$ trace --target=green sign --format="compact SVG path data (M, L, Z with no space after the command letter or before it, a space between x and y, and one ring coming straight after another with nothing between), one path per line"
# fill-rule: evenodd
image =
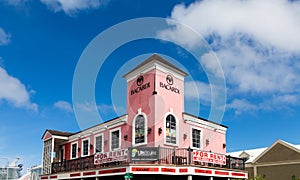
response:
M133 178L133 173L125 173L124 177L125 179L129 179Z

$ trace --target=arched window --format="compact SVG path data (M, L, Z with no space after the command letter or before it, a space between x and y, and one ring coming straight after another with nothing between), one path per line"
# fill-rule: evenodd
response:
M134 142L134 144L141 144L146 142L145 139L146 134L145 133L145 117L142 115L138 115L135 120L135 128L134 130L135 134L134 139L135 137Z
M176 128L176 120L174 116L170 114L168 116L167 114L166 121L166 143L175 144L176 144L176 133L177 135Z

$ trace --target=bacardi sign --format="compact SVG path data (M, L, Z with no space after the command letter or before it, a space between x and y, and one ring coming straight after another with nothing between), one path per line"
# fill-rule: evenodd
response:
M139 76L136 81L137 87L135 88L130 90L130 94L133 95L138 93L150 87L150 82L144 83L144 78L143 76Z
M172 76L171 75L167 75L166 78L166 83L162 82L159 83L160 87L175 93L180 94L180 91L177 87L173 86L174 81Z

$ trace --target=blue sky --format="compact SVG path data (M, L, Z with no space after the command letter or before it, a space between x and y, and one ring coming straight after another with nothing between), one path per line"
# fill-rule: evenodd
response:
M108 120L125 112L124 95L116 90L125 90L125 81L122 74L153 53L161 54L188 71L190 75L186 83L186 111L206 118L210 118L211 99L209 79L204 69L208 70L216 75L220 73L219 64L226 83L226 106L221 123L229 127L227 135L227 150L231 151L268 146L279 138L291 143L300 144L299 120L300 76L300 2L280 0L272 1L255 0L251 1L233 0L223 1L219 0L201 1L160 1L88 0L84 1L76 0L2 0L0 5L0 157L7 157L11 161L16 157L21 157L20 162L24 163L27 167L41 163L42 145L41 137L46 129L55 129L65 131L76 132L80 130L73 109L72 90L73 78L77 63L85 49L93 39L104 31L119 23L136 18L150 17L171 18L185 24L203 37L214 52L205 54L198 60L190 53L197 43L195 38L179 26L169 21L170 27L157 35L165 40L153 39L142 39L130 42L119 47L105 59L98 75L95 87L96 106L103 120ZM78 107L89 111L89 102ZM119 32L121 36L129 35L124 32ZM200 94L195 93L196 86ZM111 37L112 43L115 37Z

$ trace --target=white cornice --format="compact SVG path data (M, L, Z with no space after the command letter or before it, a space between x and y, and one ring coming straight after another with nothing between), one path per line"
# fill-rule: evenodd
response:
M161 57L155 54L154 54L146 60L131 71L123 76L127 79L127 82L132 80L134 79L141 74L146 73L154 69L158 69L164 72L168 73L168 72L173 74L176 78L183 80L185 76L189 75L183 71Z
M70 139L69 138L65 136L52 135L52 138L66 140Z
M211 130L218 132L223 133L225 134L227 130L227 128L220 125L216 124L212 122L206 121L199 118L194 117L187 114L183 114L183 118L186 124L187 123L193 125L195 125L210 129Z
M91 135L92 134L98 133L121 125L126 124L128 119L128 115L124 115L116 119L106 122L103 123L87 129L73 135L69 137L69 141L71 141L80 138L84 138Z
M127 82L131 81L131 80L135 79L142 74L144 74L151 71L152 70L157 69L155 70L160 70L162 72L167 73L171 73L175 77L183 81L184 80L184 76L178 73L178 72L171 68L163 64L158 62L156 62L149 64L151 63L146 64L142 67L130 73L126 76L127 80Z

